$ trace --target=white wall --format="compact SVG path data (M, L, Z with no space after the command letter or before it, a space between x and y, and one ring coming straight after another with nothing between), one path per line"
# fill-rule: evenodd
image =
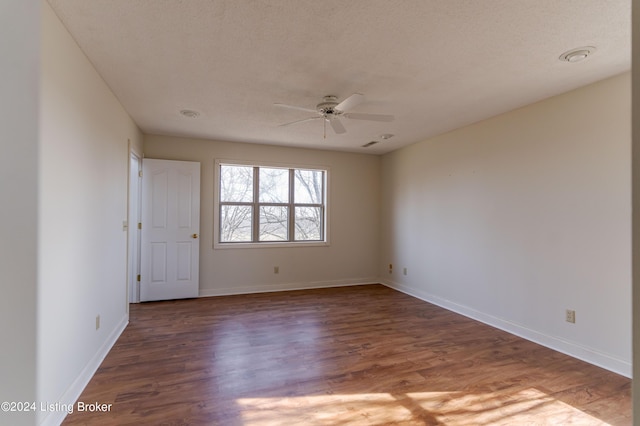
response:
M377 267L379 232L379 172L380 158L376 156L292 148L149 135L145 135L144 148L145 157L201 162L201 228L200 251L200 294L204 296L318 287L377 282ZM330 246L322 247L231 249L213 249L213 215L214 161L218 158L233 160L256 161L330 167L329 205L330 223ZM273 266L279 266L280 274L274 274Z
M122 228L127 216L128 141L140 149L142 141L140 132L50 8L47 2L43 2L40 116L39 234L38 257L39 278L38 299L38 401L73 403L128 320L126 282L126 233ZM55 422L56 413L40 413L40 421ZM96 315L101 317L100 329L96 330Z
M385 155L382 162L382 243L380 275L391 286L628 376L631 372L630 145L630 75L625 74L502 115ZM576 310L576 324L565 323L565 309ZM386 268L390 262L396 267L391 275Z
M38 107L38 71L40 46L40 2L5 1L0 3L0 27L2 31L0 42L0 67L2 74L0 81L0 237L0 351L0 401L34 401L36 394L36 343L37 237L38 129L37 125ZM0 424L23 425L35 423L35 413L7 413L0 411Z
M633 328L633 376L632 389L634 424L640 424L640 0L633 0L632 5L632 114L632 178L633 228L632 232L633 274Z

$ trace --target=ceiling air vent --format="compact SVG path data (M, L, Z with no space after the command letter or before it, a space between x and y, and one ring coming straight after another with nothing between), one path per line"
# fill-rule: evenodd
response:
M364 148L367 148L378 143L378 141L371 141L367 143L361 146Z
M182 109L184 110L180 110L180 114L185 117L193 119L199 118L200 114L198 111L186 109Z

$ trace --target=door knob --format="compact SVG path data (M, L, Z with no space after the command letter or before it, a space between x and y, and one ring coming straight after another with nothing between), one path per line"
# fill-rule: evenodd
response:
M195 239L199 238L198 237L198 234L194 234L196 233L192 234L192 238Z

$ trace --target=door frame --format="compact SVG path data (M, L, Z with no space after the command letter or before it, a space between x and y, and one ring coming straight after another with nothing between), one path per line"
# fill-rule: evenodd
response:
M129 189L128 187L127 243L127 308L130 303L140 303L140 290L138 278L140 274L140 267L141 233L138 225L141 221L142 189L142 157L130 148L129 157Z

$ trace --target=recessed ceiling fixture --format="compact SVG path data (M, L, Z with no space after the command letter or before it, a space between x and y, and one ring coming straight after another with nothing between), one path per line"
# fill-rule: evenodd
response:
M584 46L586 47L581 47L570 50L560 55L559 60L566 62L577 62L581 61L585 59L596 51L596 48L592 46Z
M194 110L193 110L184 109L180 111L180 114L185 117L194 119L199 117L200 115L200 113Z
M385 134L380 135L380 138L384 140L387 140L394 136L393 134L387 133Z

